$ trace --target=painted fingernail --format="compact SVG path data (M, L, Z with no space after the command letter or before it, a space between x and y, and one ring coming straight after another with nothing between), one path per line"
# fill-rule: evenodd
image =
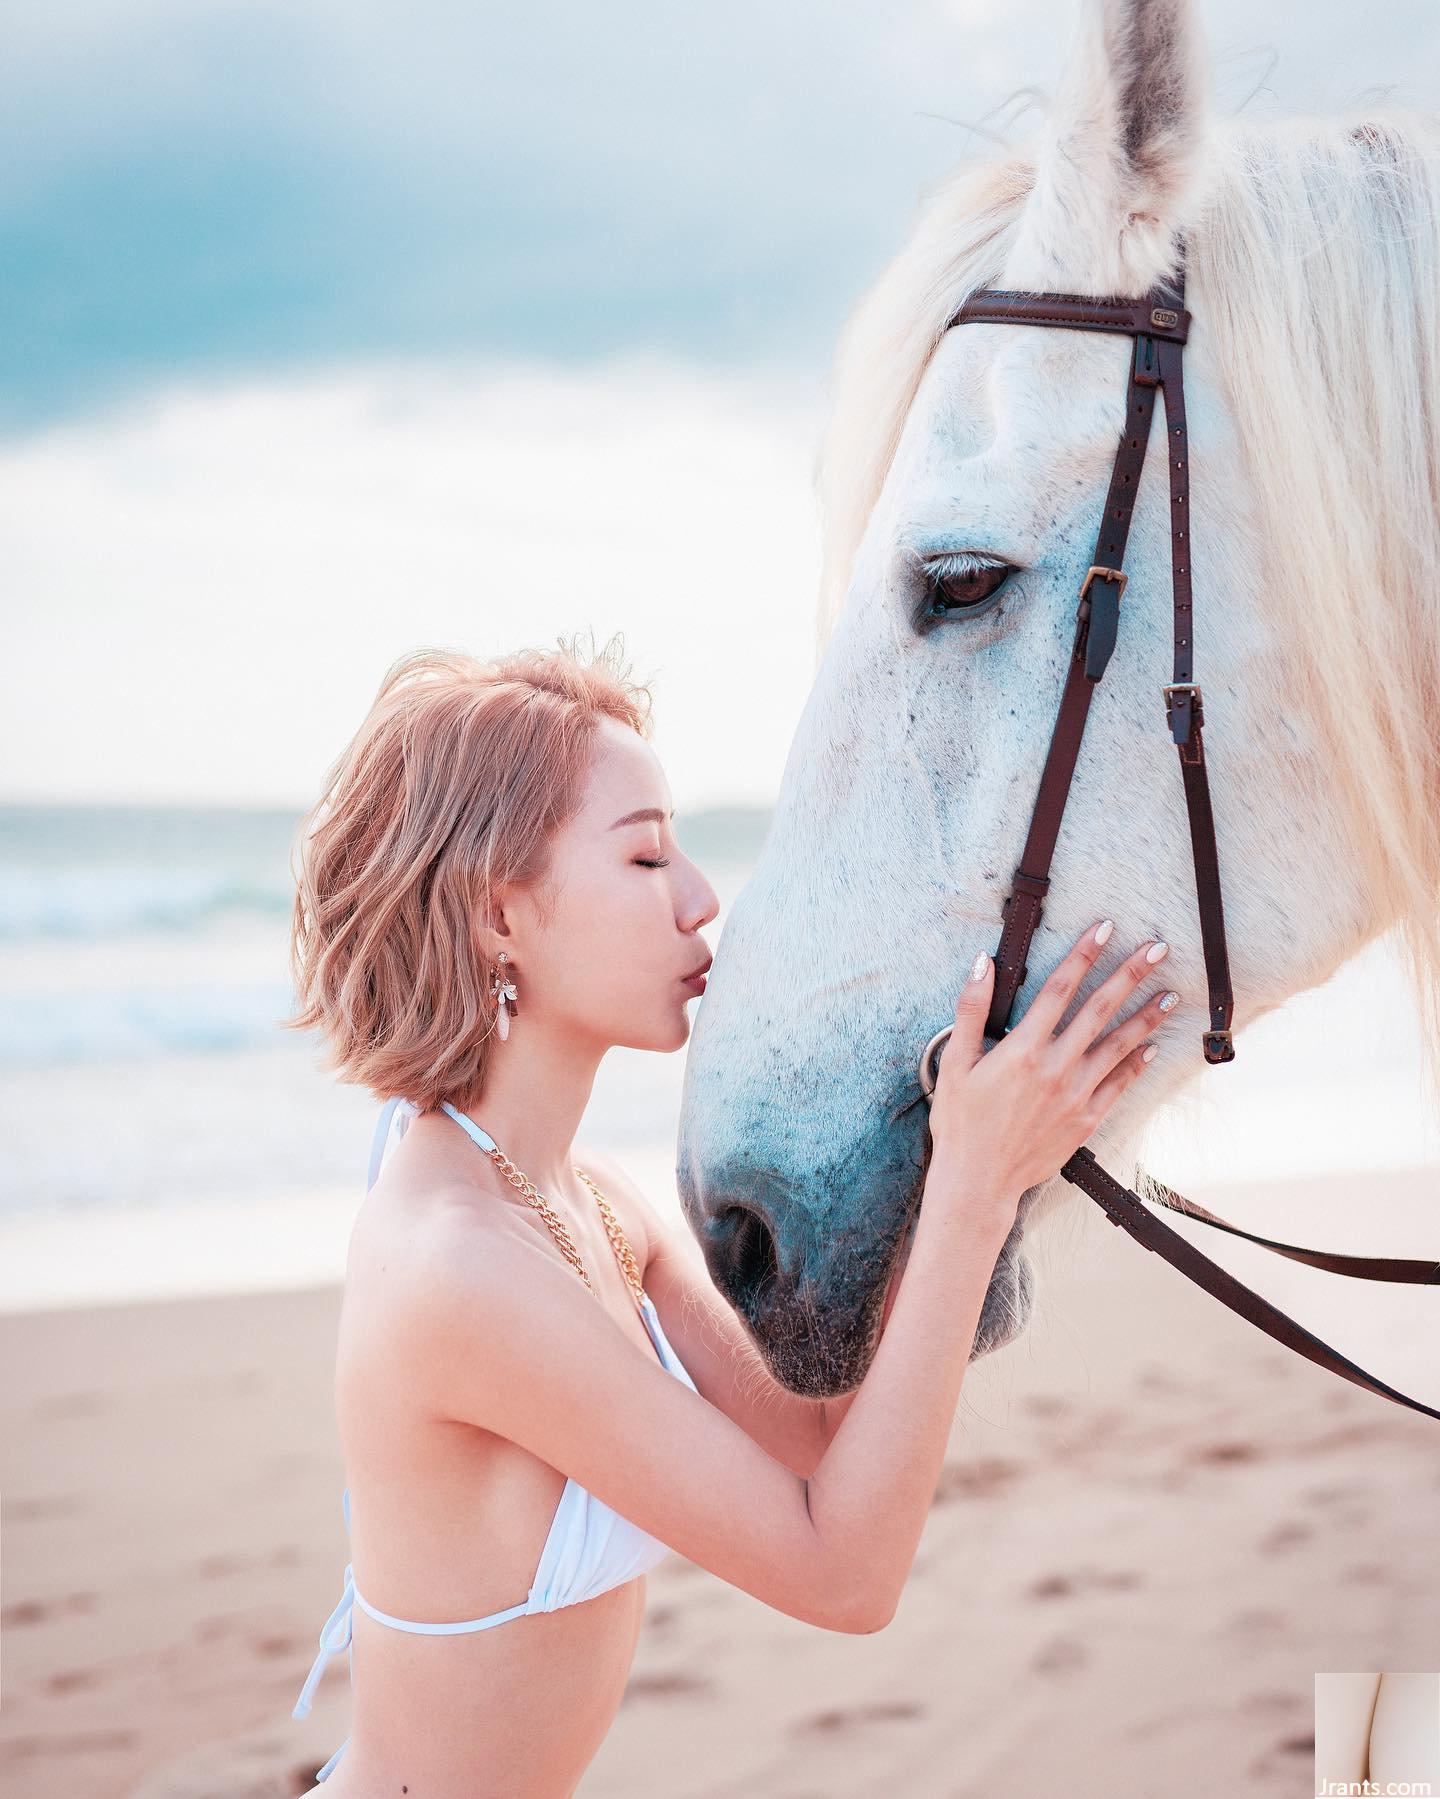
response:
M1150 964L1158 963L1168 952L1169 946L1164 940L1159 940L1150 947L1146 954L1145 961Z
M1106 919L1096 927L1094 933L1094 940L1097 945L1102 945L1108 940L1114 929L1113 920Z
M983 979L990 961L988 952L981 951L976 957L972 966L971 979L977 982Z
M1158 1003L1158 1010L1164 1013L1170 1012L1179 1001L1180 995L1172 990L1166 992L1160 999Z
M1145 1047L1141 1055L1141 1062L1147 1064L1152 1061L1157 1053L1157 1045L1151 1044Z

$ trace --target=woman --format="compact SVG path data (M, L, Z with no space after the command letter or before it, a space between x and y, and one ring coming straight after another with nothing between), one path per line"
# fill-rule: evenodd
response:
M353 1562L294 1715L303 1716L330 1654L350 1649L354 1732L316 1778L349 1799L558 1799L573 1792L619 1708L642 1619L646 1570L672 1549L772 1606L828 1630L869 1633L891 1619L933 1497L986 1286L1024 1190L1056 1172L1143 1068L1160 997L1100 1034L1165 951L1142 947L1057 1031L1061 1015L1111 932L1106 923L1077 943L1004 1042L981 1054L993 969L982 952L960 994L929 1117L932 1149L906 1280L889 1293L883 1337L861 1388L833 1403L799 1398L774 1383L684 1230L666 1221L613 1161L574 1146L596 1071L609 1046L678 1050L710 955L700 932L718 911L713 888L675 841L667 782L649 743L649 698L606 649L587 661L566 644L483 662L425 651L395 665L306 826L293 922L298 1025L322 1030L339 1076L405 1105L409 1126L374 1180L350 1237L335 1384Z

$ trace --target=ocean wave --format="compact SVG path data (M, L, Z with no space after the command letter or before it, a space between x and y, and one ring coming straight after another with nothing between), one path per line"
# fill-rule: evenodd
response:
M0 999L0 1069L31 1069L105 1060L135 1061L176 1054L206 1055L275 1045L296 1035L282 1028L281 1020L294 1012L294 992L287 981L247 983L192 983L179 986L11 992Z
M99 939L140 931L198 932L228 913L274 918L288 913L293 892L285 883L242 876L225 869L106 864L85 866L10 866L0 871L0 941L54 938Z

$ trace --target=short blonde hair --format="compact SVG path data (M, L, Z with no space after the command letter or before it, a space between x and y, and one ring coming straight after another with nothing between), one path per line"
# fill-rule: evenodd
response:
M324 1067L382 1099L401 1094L424 1111L482 1088L496 1012L491 986L495 966L480 938L491 899L509 882L532 889L544 910L553 837L578 810L600 720L609 715L649 738L651 695L631 678L618 635L587 659L562 637L554 650L525 649L484 661L456 651L421 649L392 664L359 731L327 775L323 796L300 823L289 962L299 1011L282 1022L291 1029L319 1028L329 1045Z

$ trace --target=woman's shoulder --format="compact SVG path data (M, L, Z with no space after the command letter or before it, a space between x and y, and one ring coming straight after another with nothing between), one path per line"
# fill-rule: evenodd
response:
M533 1240L527 1221L495 1191L489 1194L485 1177L460 1181L433 1168L397 1166L387 1166L365 1197L352 1226L345 1270L345 1310L364 1326L359 1335L368 1345L386 1344L391 1324L403 1330L416 1302L440 1282L472 1281L486 1268L509 1267Z
M538 1211L516 1202L497 1173L493 1206L476 1203L491 1182L473 1183L439 1182L406 1196L408 1204L377 1211L352 1241L351 1273L359 1276L362 1267L383 1266L389 1291L398 1297L433 1291L436 1287L481 1286L522 1276L538 1258L546 1263L555 1259L554 1241ZM612 1208L643 1273L664 1229L654 1207L624 1167L611 1155L577 1145L572 1164L593 1181ZM578 1203L594 1205L589 1192L581 1187ZM595 1234L604 1243L603 1228Z

